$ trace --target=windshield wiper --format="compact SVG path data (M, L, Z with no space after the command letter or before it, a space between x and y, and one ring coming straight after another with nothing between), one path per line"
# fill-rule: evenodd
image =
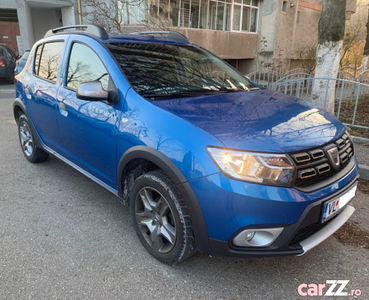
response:
M240 90L231 89L225 88L219 88L217 89L202 89L196 90L180 91L176 92L160 93L141 93L141 97L148 98L154 100L158 100L174 98L188 97L201 96L218 94L239 92Z
M205 95L204 94L203 92L195 91L181 91L183 92L179 92L161 93L142 93L141 96L145 98L149 98L153 100L167 99L174 98L189 97Z

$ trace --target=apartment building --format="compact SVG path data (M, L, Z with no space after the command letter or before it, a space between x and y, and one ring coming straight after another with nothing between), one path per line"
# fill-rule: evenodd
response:
M48 29L67 25L93 22L110 28L108 19L96 3L109 6L108 12L121 23L120 31L129 32L146 28L160 30L175 30L183 33L194 43L198 44L212 51L245 73L262 68L277 68L285 70L297 66L308 59L307 49L313 49L317 42L318 32L318 26L323 0L141 0L19 0L1 0L0 5L0 42L4 42L5 28L10 28L9 21L1 17L10 12L14 15L11 24L20 54L23 49L30 48L34 42L43 36ZM356 0L347 0L347 20L356 9ZM20 24L17 32L14 23Z

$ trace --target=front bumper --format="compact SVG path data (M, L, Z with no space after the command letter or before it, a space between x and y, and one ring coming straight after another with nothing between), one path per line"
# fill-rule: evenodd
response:
M345 193L357 184L358 170L356 163L353 168L342 178L333 184L322 189L311 193L305 193L291 189L248 184L222 177L222 174L213 175L191 184L201 207L207 228L209 245L208 249L198 249L202 252L225 256L252 256L257 257L264 256L301 255L315 246L330 236L347 221L354 211L353 207L346 205L340 213L325 223L321 223L323 203L333 199ZM283 231L272 244L265 247L239 247L234 244L233 239L241 232L248 229L276 228L283 227Z
M304 252L300 255L302 255L322 242L330 236L340 228L351 216L354 212L355 208L349 205L345 208L345 209L323 228L319 231L304 240L300 242L300 244Z

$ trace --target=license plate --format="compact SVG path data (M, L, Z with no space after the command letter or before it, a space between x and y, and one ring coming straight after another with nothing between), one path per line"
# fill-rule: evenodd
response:
M324 202L323 211L323 216L321 222L323 223L327 221L333 217L341 211L354 197L356 193L357 188L357 184L355 184L351 189L342 195L329 201L325 203Z

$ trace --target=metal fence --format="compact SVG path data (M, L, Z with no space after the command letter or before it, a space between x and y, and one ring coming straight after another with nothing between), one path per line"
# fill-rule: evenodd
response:
M363 83L369 84L369 70L367 71L366 71L362 73L355 77L355 81L357 81Z
M297 68L289 71L283 74L280 74L272 71L264 70L259 71L255 71L246 75L250 80L256 83L261 86L268 88L270 88L274 83L286 80L296 79L301 78L310 77L314 76L307 70L302 68Z
M369 129L369 119L364 116L368 115L369 118L369 84L362 82L352 80L340 79L324 78L303 77L299 78L280 80L269 85L269 88L282 93L300 98L313 103L314 90L314 86L317 85L325 87L323 92L319 95L324 95L323 108L326 108L329 86L333 83L335 86L335 114L343 123L352 127L367 129Z
M246 75L250 80L256 83L261 86L268 88L270 87L270 85L278 81L282 76L283 75L274 72L266 71L256 71Z

